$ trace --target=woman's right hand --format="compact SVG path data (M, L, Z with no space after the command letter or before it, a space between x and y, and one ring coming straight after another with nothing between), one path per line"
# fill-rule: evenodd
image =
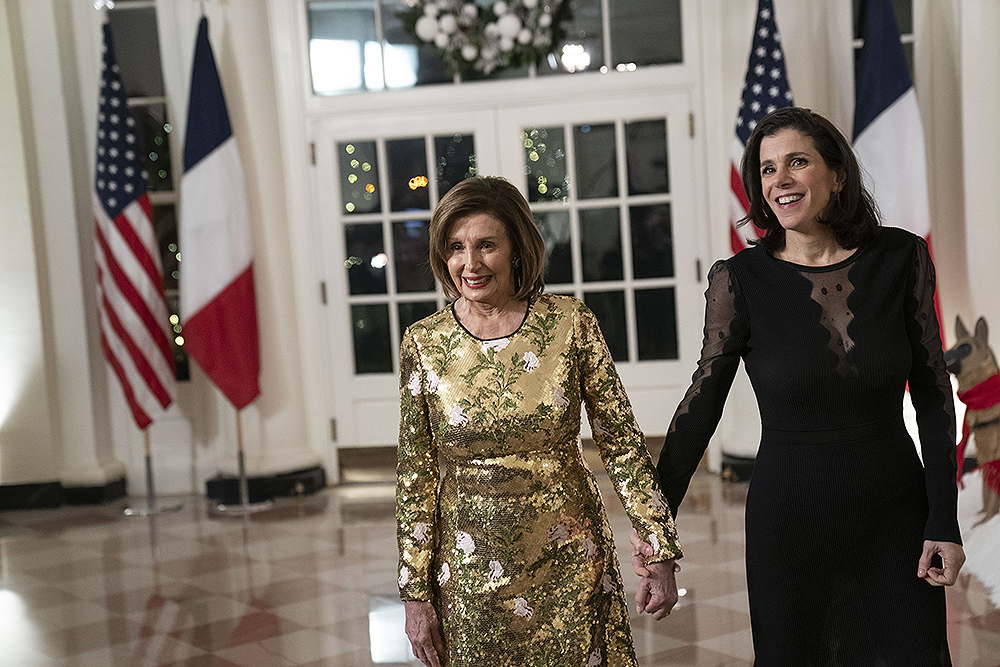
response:
M654 548L648 543L643 541L635 529L633 528L630 538L630 542L633 550L631 559L636 576L645 577L650 574L646 566L646 557L654 555Z
M405 632L411 644L413 654L427 667L440 667L445 654L445 649L436 612L432 604L426 601L410 600L404 602L405 610Z

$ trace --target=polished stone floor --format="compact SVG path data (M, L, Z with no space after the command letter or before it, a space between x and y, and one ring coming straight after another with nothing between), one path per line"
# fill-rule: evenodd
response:
M7 667L139 667L156 666L225 667L356 666L413 664L402 628L402 608L396 597L393 486L377 474L309 497L286 501L269 511L242 518L210 514L203 498L168 499L184 503L180 512L133 519L123 515L123 505L0 513L0 665ZM724 483L716 476L700 472L678 520L686 555L679 578L684 594L674 614L662 621L633 616L633 633L641 666L748 667L752 660L743 559L743 507L746 483ZM954 663L960 667L997 667L1000 663L1000 590L989 589L991 573L1000 571L1000 542L980 539L976 565L948 593L949 633ZM601 479L631 596L638 581L628 568L628 523L605 479ZM963 490L963 526L968 532L975 517L978 488ZM1000 530L1000 520L977 528Z

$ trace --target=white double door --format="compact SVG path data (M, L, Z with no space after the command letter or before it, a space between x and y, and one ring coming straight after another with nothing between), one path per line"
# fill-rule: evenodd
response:
M535 106L502 104L468 111L435 110L432 114L384 113L316 121L310 130L316 147L315 188L326 287L332 384L328 401L338 447L382 446L396 443L398 420L398 349L402 331L410 323L446 305L427 264L427 227L435 204L452 184L473 173L503 175L526 194L547 245L547 291L578 296L596 312L643 429L650 435L662 434L694 368L701 342L706 244L694 141L689 132L692 105L688 94L636 96L609 100L576 100Z

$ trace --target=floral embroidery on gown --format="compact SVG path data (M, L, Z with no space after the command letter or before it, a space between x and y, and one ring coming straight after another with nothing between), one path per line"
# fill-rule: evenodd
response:
M504 339L480 340L459 325L450 306L406 329L400 356L401 415L397 477L397 533L400 557L398 582L402 599L432 601L442 621L449 665L588 667L636 665L623 584L608 522L596 482L582 455L579 436L581 403L585 404L596 443L608 473L633 525L658 551L651 561L681 557L679 542L641 433L592 311L572 297L543 294L533 298L520 329Z

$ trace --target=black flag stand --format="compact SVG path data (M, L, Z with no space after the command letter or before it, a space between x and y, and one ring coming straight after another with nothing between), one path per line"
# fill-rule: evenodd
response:
M184 506L180 504L165 506L161 506L157 504L154 485L149 427L147 426L143 431L144 436L145 454L145 463L147 494L147 506L144 508L133 508L129 506L124 509L125 516L153 516L178 511Z
M249 501L248 481L246 473L240 409L236 409L236 424L238 455L238 480L240 501L238 505L218 503L214 507L210 506L210 511L219 515L236 516L243 516L271 509L274 505L273 501L269 500L253 503Z

